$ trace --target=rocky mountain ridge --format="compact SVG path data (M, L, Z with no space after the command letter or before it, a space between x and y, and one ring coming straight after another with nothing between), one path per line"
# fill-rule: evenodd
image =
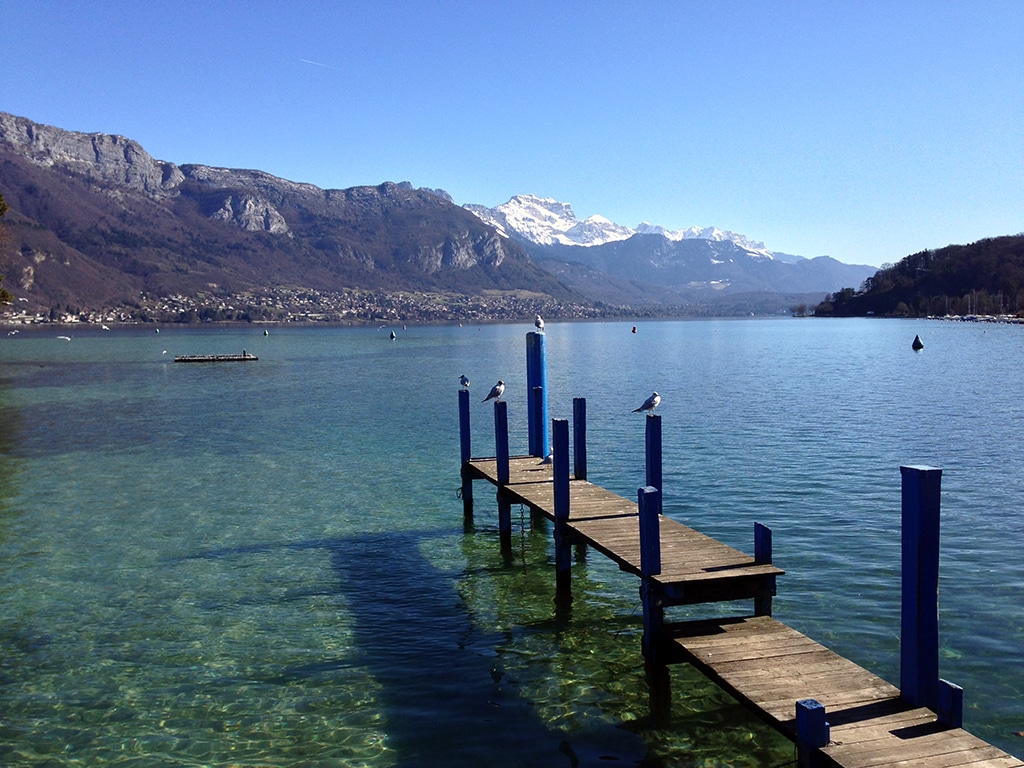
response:
M218 308L237 304L232 295L280 296L414 292L468 296L530 296L569 316L626 310L605 305L630 305L634 310L715 313L714 304L741 312L744 294L759 294L750 305L760 311L783 311L793 299L814 303L841 286L858 285L874 270L814 259L785 265L759 243L715 228L670 231L644 223L634 231L597 215L579 221L569 204L523 194L498 209L455 205L448 193L400 182L333 190L282 179L262 171L174 163L153 158L138 142L122 136L68 131L0 112L0 189L11 208L4 221L7 237L0 247L0 269L27 308L65 308L139 304L139 296L193 298L155 304L199 307L198 295L216 294Z
M0 264L10 285L33 306L90 305L129 301L144 292L166 295L212 291L234 293L294 285L327 292L355 289L383 291L452 291L471 295L484 291L527 293L559 300L582 299L532 262L523 249L435 190L418 190L403 182L330 191L278 178L264 172L177 164L153 158L136 142L123 136L71 132L0 112L0 188L11 208L4 222L8 235Z

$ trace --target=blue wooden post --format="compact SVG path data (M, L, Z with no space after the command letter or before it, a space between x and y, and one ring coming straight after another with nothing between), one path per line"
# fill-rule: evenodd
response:
M945 680L939 680L938 701L936 711L940 723L951 728L961 728L963 723L963 688Z
M471 517L473 512L473 488L472 481L466 469L466 464L471 458L470 402L468 389L461 389L458 394L459 400L460 445L461 465L461 475L462 479L461 492L464 508L464 517Z
M938 590L940 494L942 470L924 466L901 466L902 482L902 606L900 684L901 697L913 706L922 706L935 710L938 705L939 678L938 673Z
M642 651L646 662L656 667L662 665L658 652L658 640L664 629L664 599L661 590L648 579L642 579L640 590L643 612L643 626Z
M661 493L659 489L648 486L638 489L638 501L641 571L643 577L661 574L660 519L660 511L661 507L660 498Z
M509 458L509 448L507 406L506 401L495 401L494 406L495 439L497 464L496 473L499 487L508 484L510 475Z
M646 661L655 668L662 666L658 653L659 639L662 635L664 627L664 600L662 592L651 578L661 573L660 522L660 490L650 487L638 488L638 504L640 531L641 565L641 597L643 613L643 628L642 649Z
M756 564L772 564L772 530L760 523L755 522L754 527L755 550L754 557ZM754 606L754 613L758 616L772 616L772 600L776 591L776 580L773 575L769 580L764 592L755 597Z
M574 475L577 480L587 480L586 430L586 398L573 398L573 457Z
M560 603L569 597L571 589L571 547L568 526L570 510L570 492L568 422L563 419L554 419L552 423L553 445L553 485L555 522L554 527L556 577L556 590Z
M586 430L586 398L573 398L573 474L576 480L587 480ZM576 545L576 562L585 562L587 545L579 541Z
M825 707L815 699L804 699L796 702L796 712L798 763L799 768L809 768L818 764L816 758L818 749L827 745L830 740L830 726L826 719Z
M546 457L550 451L547 428L548 419L545 335L542 331L527 332L527 382L528 404L528 444L530 456ZM534 389L539 387L541 391L539 398L534 395Z
M645 419L646 426L645 437L646 485L663 492L662 479L662 441L661 416L656 414L649 414ZM662 507L662 496L660 492L657 497L657 513L661 515Z
M499 488L497 492L498 513L499 523L499 535L500 545L502 552L510 552L512 547L511 514L511 502L506 494Z
M549 455L549 449L546 429L532 431L527 438L537 444L530 447L530 455L545 458ZM530 392L530 411L535 414L547 414L545 388L538 386L534 386Z

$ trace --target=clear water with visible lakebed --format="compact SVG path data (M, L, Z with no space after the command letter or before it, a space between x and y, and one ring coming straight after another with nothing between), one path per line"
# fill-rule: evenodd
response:
M475 525L466 529L458 497L458 375L472 378L474 454L493 454L491 408L479 402L496 379L505 379L514 453L526 451L525 324L395 329L312 327L149 328L111 331L31 329L0 338L0 763L12 766L567 766L578 765L779 766L793 761L793 746L687 667L673 667L673 722L664 728L650 722L641 658L638 583L594 554L574 566L574 603L568 615L555 611L551 535L514 509L514 557L501 557L491 486L477 483ZM1018 756L1024 751L1024 444L1024 327L915 320L753 320L667 322L617 323L547 324L551 417L570 418L572 397L587 397L590 479L632 498L643 481L643 416L629 413L655 388L663 395L666 514L749 552L755 519L772 527L780 577L775 616L898 684L900 464L924 464L943 468L940 628L941 675L965 688L965 727ZM254 363L173 364L175 354L239 353L259 355ZM926 342L921 353L910 350L915 333Z

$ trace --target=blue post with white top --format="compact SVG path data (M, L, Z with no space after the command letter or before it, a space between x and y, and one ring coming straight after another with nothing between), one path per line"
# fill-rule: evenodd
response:
M547 426L548 422L548 406L545 337L544 331L533 331L526 334L527 350L527 385L528 407L528 447L530 455L545 458L550 452ZM536 388L540 388L540 394L535 394Z
M466 470L466 464L471 458L470 402L468 389L460 389L458 394L460 433L461 476L462 476L461 493L464 509L464 516L468 518L472 516L473 508L472 480Z

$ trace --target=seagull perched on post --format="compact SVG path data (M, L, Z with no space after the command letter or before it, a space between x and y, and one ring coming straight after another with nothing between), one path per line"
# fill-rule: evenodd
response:
M544 321L541 315L537 314L534 323L538 330L543 331L544 329Z
M470 381L464 374L460 376L460 384L464 389L468 389L470 385Z
M647 398L641 406L633 410L633 412L648 412L653 413L654 409L661 403L661 397L655 390L651 396Z
M500 379L492 388L483 402L486 402L491 399L500 400L505 388L505 383Z

